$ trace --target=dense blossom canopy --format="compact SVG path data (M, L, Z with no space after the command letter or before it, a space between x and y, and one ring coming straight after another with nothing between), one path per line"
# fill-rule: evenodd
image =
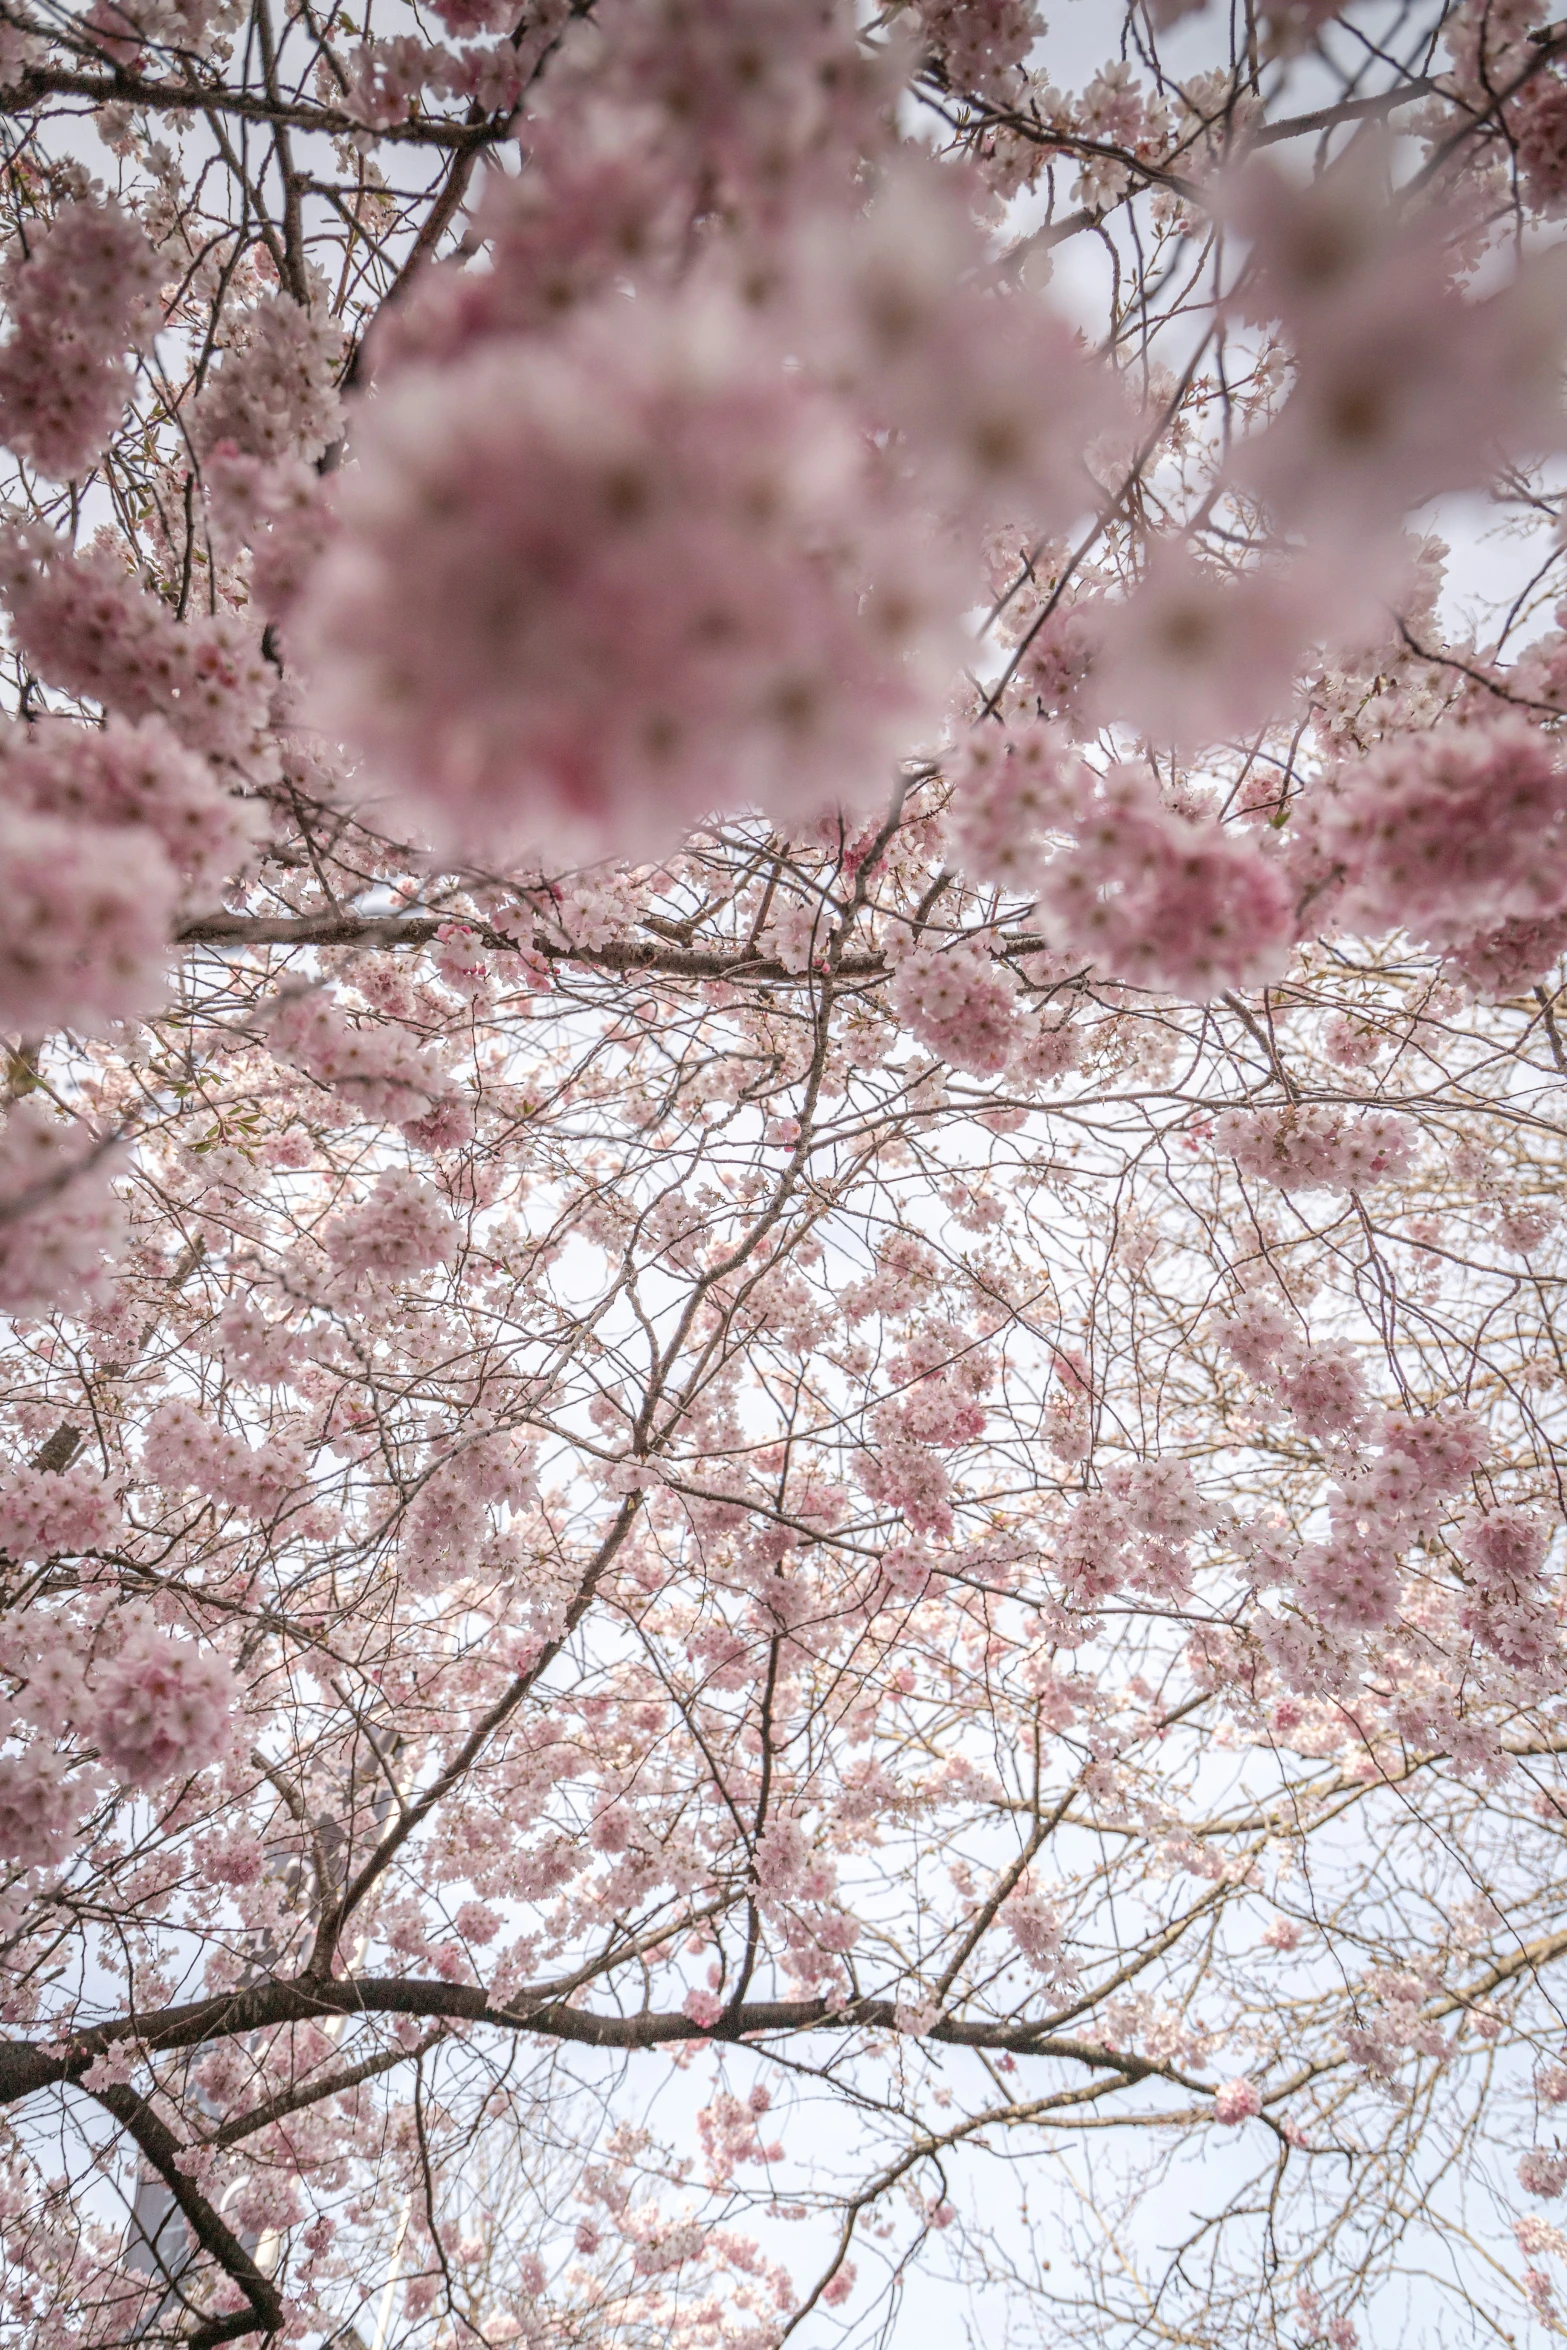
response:
M0 869L0 2343L54 2350L272 2340L344 2350L752 2350L960 2339L1315 2350L1567 2335L1567 1583L1564 1578L1567 979L1567 31L1530 0L1056 0L729 0L0 0Z

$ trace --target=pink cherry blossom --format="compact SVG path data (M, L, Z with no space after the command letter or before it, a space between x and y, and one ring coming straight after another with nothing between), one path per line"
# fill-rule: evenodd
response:
M446 841L572 843L579 852L662 843L718 799L738 795L793 815L864 794L933 713L930 690L942 684L941 582L921 541L875 516L846 544L840 518L863 497L855 445L805 387L747 349L729 303L705 290L666 304L653 296L610 334L594 319L546 346L487 346L447 371L412 369L385 386L356 443L358 463L344 478L341 533L328 550L298 632L315 647L317 720L349 737L371 764L368 778ZM415 614L402 582L416 571L428 588Z
M119 1514L113 1494L97 1471L86 1464L76 1464L61 1472L26 1468L15 1470L0 1486L0 1552L15 1562L43 1560L58 1553L82 1552L110 1541L119 1527Z
M44 720L0 738L0 792L42 816L67 820L82 840L97 839L107 859L121 849L133 874L154 841L189 887L215 900L226 881L242 868L265 824L264 813L231 790L221 772L184 746L161 720L147 717L134 726L112 718L101 728ZM143 828L135 835L98 829L127 825Z
M291 1488L304 1484L308 1477L308 1459L296 1438L251 1445L240 1431L221 1427L192 1402L175 1399L159 1407L149 1420L143 1442L142 1463L145 1476L171 1492L190 1487L213 1499L228 1502L262 1515L271 1515Z
M1550 1540L1551 1527L1532 1513L1499 1509L1470 1525L1460 1543L1466 1567L1467 1594L1462 1619L1478 1641L1508 1664L1523 1672L1541 1673L1557 1656L1557 1622L1542 1589L1541 1569Z
M1213 2110L1215 2121L1226 2124L1237 2124L1256 2117L1261 2111L1261 2094L1255 2082L1242 2076L1223 2081L1213 2094Z
M1166 804L1148 770L1124 764L1099 777L1047 727L1032 727L1006 737L985 731L954 764L955 846L974 875L1032 892L1061 949L1089 957L1115 977L1202 998L1280 969L1292 927L1283 872L1246 836L1229 832L1200 812L1177 812Z
M110 1274L106 1259L122 1243L124 1218L121 1202L111 1186L112 1158L92 1137L30 1100L12 1106L0 1127L0 1313L23 1314L56 1304L78 1304L104 1294Z
M124 357L130 345L146 335L158 286L157 265L144 233L117 204L83 198L65 205L30 245L16 245L6 263L4 293L11 332L0 349L0 438L57 480L73 479L97 461L120 421L131 382Z
M448 1091L447 1080L432 1058L397 1029L366 1020L355 1022L334 1002L316 993L285 997L271 1014L270 1033L275 1049L320 1084L332 1088L365 1115L416 1123L442 1102Z
M0 591L9 607L19 642L40 673L62 689L93 698L123 717L163 716L183 742L198 750L238 758L253 750L271 690L271 678L255 633L228 612L180 622L160 598L126 571L106 547L78 555L42 526L5 530L0 548Z
M1030 1885L1018 1889L1009 1899L1006 1910L1007 1924L1020 1951L1041 1974L1054 1977L1062 1972L1062 1929L1060 1920L1043 1892Z
M243 548L250 551L250 581L256 606L274 620L284 617L296 602L329 540L330 518L319 475L300 458L288 456L270 462L239 452L230 441L219 441L206 455L203 471L215 543L228 556Z
M335 387L335 373L343 358L343 329L327 315L310 310L278 291L233 319L234 340L209 372L193 411L192 438L203 454L226 442L243 456L269 461L295 456L314 461L342 431L343 409Z
M68 1857L82 1813L93 1792L90 1779L80 1773L69 1775L69 1759L35 1743L20 1754L0 1754L0 1853L9 1863L22 1868L53 1869Z
M1353 1190L1365 1184L1400 1178L1409 1168L1412 1137L1406 1122L1393 1114L1372 1110L1349 1112L1324 1107L1291 1109L1273 1113L1225 1111L1215 1123L1215 1138L1243 1172L1284 1189Z
M323 1244L334 1263L347 1271L397 1276L449 1263L457 1250L457 1232L449 1212L432 1187L405 1173L390 1170L380 1176L366 1201L336 1218L323 1233Z
M1012 1048L1015 984L981 948L961 942L945 947L933 942L902 946L898 952L892 1001L911 1033L959 1069L990 1075L1004 1068Z
M836 204L806 218L795 262L799 336L829 379L851 391L870 422L893 434L916 494L974 532L1022 520L1035 531L1068 521L1098 494L1088 461L1090 442L1126 423L1129 406L1116 379L1093 366L1065 321L1038 295L1018 291L999 304L973 210L974 189L906 149L882 169L863 214L847 222Z
M1230 832L1206 815L1178 814L1164 803L1148 770L1120 765L1097 782L1083 769L1071 811L1071 847L1051 860L1039 892L1040 910L1062 946L1090 957L1114 977L1204 1000L1228 986L1255 984L1282 968L1292 925L1287 890L1279 868L1250 838Z
M1016 94L1020 71L1036 38L1044 29L1027 0L916 0L920 27L953 87L1003 97Z
M565 121L543 120L532 129L528 169L515 178L497 175L484 187L475 211L492 255L492 266L480 273L446 261L415 282L406 300L377 321L374 349L378 368L391 371L415 359L447 363L484 337L548 334L562 327L579 308L617 282L633 281L674 264L683 227L681 199L645 122L629 123L620 111L591 105Z
M1493 726L1454 727L1386 744L1360 768L1340 777L1319 830L1322 854L1349 877L1340 917L1348 925L1378 930L1401 924L1419 938L1447 947L1463 945L1508 923L1537 923L1560 912L1567 897L1567 781L1545 739L1522 722L1505 720Z
M1517 2173L1520 2184L1527 2192L1547 2200L1559 2197L1567 2183L1567 2155L1536 2148L1528 2151L1518 2160Z
M175 877L157 840L129 828L94 826L36 814L0 802L0 852L8 877L12 915L0 955L0 1022L14 1031L70 1025L90 1030L154 1007L164 993L167 939L176 891Z
M104 1762L124 1781L137 1788L153 1788L176 1774L187 1775L205 1769L223 1750L231 1734L231 1715L239 1694L229 1665L190 1642L149 1628L132 1631L116 1658L96 1676L92 1693L92 1736Z
M1545 976L1567 948L1567 908L1539 920L1513 919L1455 949L1451 961L1478 993L1496 998L1516 993Z
M222 2339L761 2350L858 2312L907 2350L936 2277L961 2329L1130 2350L1154 2308L1171 2340L1380 2343L1407 2271L1434 2339L1559 2324L1564 2063L1562 1361L1567 554L1562 540L1562 57L1530 0L1126 8L1101 52L1019 0L445 0L421 14L96 0L0 22L9 146L0 277L3 949L0 953L0 2248L8 2341L72 2350L164 2333ZM1202 2189L1201 2260L1171 2263L1159 2183L1252 2148L1268 2195ZM987 2200L1002 2147L1055 2150L996 2234Z

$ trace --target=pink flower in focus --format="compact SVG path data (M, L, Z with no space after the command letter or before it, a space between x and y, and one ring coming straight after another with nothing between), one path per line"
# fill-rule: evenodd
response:
M1034 41L1046 29L1027 0L915 0L915 15L949 85L956 90L969 91L999 99L1016 94L1021 82L1021 69Z
M233 315L230 344L209 374L194 407L191 428L192 443L203 456L225 442L241 454L267 461L291 456L315 461L342 430L342 409L333 378L343 353L344 331L330 316L310 310L278 291Z
M1297 1589L1301 1606L1322 1622L1340 1631L1374 1631L1392 1622L1397 1614L1401 1583L1397 1558L1390 1550L1346 1532L1324 1543L1308 1546L1300 1558Z
M84 1552L112 1540L120 1521L112 1490L87 1463L78 1463L61 1472L22 1467L0 1482L0 1555L16 1563Z
M1164 802L1155 777L1144 767L1123 764L1099 778L1080 765L1075 795L1059 821L1068 838L1044 871L1039 891L1040 914L1064 949L1090 958L1112 978L1205 1001L1231 987L1261 984L1283 972L1292 930L1291 909L1283 872L1254 839L1205 817L1179 814Z
M897 951L890 1004L897 1017L921 1042L956 1067L980 1075L994 1074L1005 1068L1012 1042L1017 990L1011 976L979 945L961 939L946 946L925 942Z
M265 826L261 813L229 790L227 778L211 761L184 746L163 719L148 717L133 725L112 717L102 727L61 719L40 719L0 737L0 794L40 815L68 819L77 833L106 838L111 854L128 849L133 873L144 843L157 842L190 890L217 895L246 865ZM138 832L98 834L98 827L137 826Z
M1538 2148L1527 2150L1517 2164L1517 2174L1520 2185L1528 2192L1543 2199L1554 2199L1560 2196L1567 2183L1567 2155Z
M1236 2077L1221 2083L1213 2095L1214 2119L1223 2124L1240 2124L1259 2115L1262 2108L1261 2095L1257 2084L1248 2078Z
M167 604L102 546L78 554L42 524L12 523L0 528L0 590L9 606L18 643L43 679L132 720L157 712L190 748L237 760L255 751L276 677L260 650L260 631L226 610L179 619Z
M1374 1181L1397 1179L1410 1170L1415 1136L1409 1122L1392 1113L1370 1110L1354 1115L1338 1108L1305 1107L1271 1111L1225 1111L1214 1122L1214 1139L1232 1157L1243 1174L1260 1178L1282 1189L1356 1190Z
M982 730L954 763L954 851L975 877L1034 892L1061 950L1091 959L1113 978L1202 999L1274 976L1283 969L1292 927L1285 878L1273 858L1249 835L1168 806L1150 769L1131 764L1114 766L1101 778L1046 724L1009 731Z
M132 1631L119 1655L95 1679L90 1732L105 1762L129 1785L147 1789L174 1775L193 1775L215 1760L226 1745L239 1692L228 1663L211 1653L155 1629Z
M978 881L991 882L1018 893L1031 893L1046 863L1045 835L1069 816L1080 788L1078 756L1052 726L1036 725L1007 730L985 725L976 730L949 764L954 789L949 815L954 854L965 872Z
M1551 1526L1535 1513L1501 1508L1470 1524L1458 1545L1466 1565L1466 1593L1460 1619L1478 1642L1516 1672L1538 1674L1556 1659L1557 1621L1542 1584L1542 1571L1551 1536Z

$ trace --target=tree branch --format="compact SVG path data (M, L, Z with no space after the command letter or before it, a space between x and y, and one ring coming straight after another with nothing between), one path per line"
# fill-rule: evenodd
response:
M123 68L97 73L64 66L27 67L13 84L0 90L0 115L23 114L48 95L77 96L97 105L127 104L158 112L214 112L269 125L349 138L363 137L368 125L343 109L280 100L198 80L155 80ZM375 139L463 152L499 142L506 134L509 116L497 115L476 123L421 119L375 127Z
M248 2309L204 2320L186 2337L189 2350L216 2350L214 2346L258 2333L270 2336L281 2330L286 2314L281 2295L211 2204L199 2193L180 2166L181 2145L147 2101L127 2084L118 2083L88 2091L119 2122L166 2185L198 2243L248 2297Z
M899 2006L893 1999L869 1997L836 2006L824 1998L748 2002L718 2023L702 2026L682 2012L597 2013L565 2004L548 1985L495 2005L482 1987L429 1978L312 1979L304 1975L89 2028L56 2045L0 2041L0 2104L10 2104L47 2087L74 2084L101 2055L132 2038L153 2056L308 2021L376 2014L421 2016L518 2032L594 2048L640 2051L692 2041L730 2041L811 2031L900 2031ZM1132 2080L1166 2076L1167 2068L1135 2055L1052 2033L1049 2021L946 2018L935 2022L923 2038L950 2046L1055 2057L1119 2073Z
M177 944L246 947L362 946L375 949L426 945L456 920L480 944L492 952L518 952L522 942L490 925L459 917L426 915L348 916L326 913L284 917L213 915L187 922L175 934ZM527 944L533 952L553 962L569 962L609 971L697 979L744 979L762 984L803 987L813 984L820 974L789 970L775 960L744 950L690 949L632 940L611 941L600 948L582 948L537 933ZM844 957L839 975L847 978L883 976L888 965L878 952Z

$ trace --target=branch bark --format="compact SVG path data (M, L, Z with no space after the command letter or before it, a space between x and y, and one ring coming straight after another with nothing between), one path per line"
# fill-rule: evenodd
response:
M719 2022L703 2027L681 2011L620 2015L579 2009L560 2000L550 1986L496 2005L482 1987L428 1978L313 1979L300 1976L89 2028L60 2045L0 2041L0 2104L10 2104L48 2087L77 2084L97 2058L128 2040L136 2040L151 2057L307 2021L374 2015L420 2016L517 2032L605 2050L643 2051L691 2041L733 2041L811 2031L899 2031L898 2003L873 1996L835 2007L824 1998L748 2002ZM954 2047L1050 2056L1120 2073L1130 2080L1167 2076L1168 2068L1135 2055L1051 2032L1048 2019L1029 2022L945 2017L921 2036Z
M426 945L456 918L436 915L348 916L323 913L283 917L207 916L186 923L176 933L176 944L246 947L360 946L376 949ZM697 979L744 979L756 983L801 987L819 983L819 972L790 970L776 960L743 950L693 949L633 940L611 941L599 949L570 945L538 933L527 943L533 952L553 962L578 964L613 972ZM518 952L519 940L488 925L462 918L462 927L490 952ZM838 976L852 979L884 976L887 966L883 955L869 952L843 957Z
M52 95L83 98L96 105L127 104L159 113L214 112L279 128L293 128L338 137L362 137L367 125L345 110L299 102L287 102L203 80L154 79L122 68L101 72L57 66L27 67L10 87L0 88L0 113L18 116ZM376 127L375 139L462 152L497 143L506 136L509 115L495 115L475 124L423 118Z

